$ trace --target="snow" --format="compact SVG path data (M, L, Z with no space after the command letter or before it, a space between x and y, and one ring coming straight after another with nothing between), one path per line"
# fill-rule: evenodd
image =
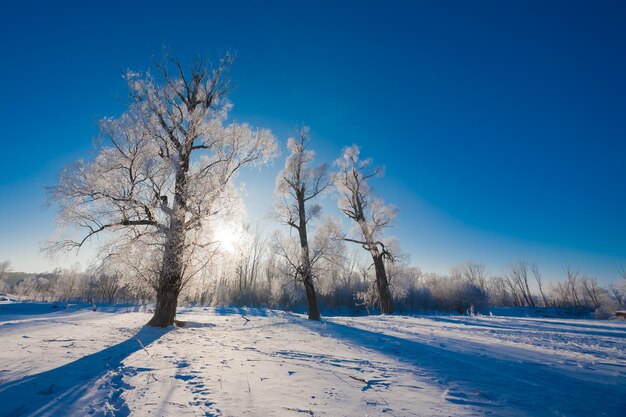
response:
M152 329L142 326L151 316L145 307L101 307L95 312L77 305L47 311L41 304L15 303L0 308L0 416L437 416L590 416L624 416L626 408L626 320L607 321L487 316L410 316L334 317L311 323L302 315L271 310L240 308L188 308L179 310L179 319L189 322L185 328Z
M9 294L1 293L0 294L0 304L8 304L19 301L18 300L18 297Z

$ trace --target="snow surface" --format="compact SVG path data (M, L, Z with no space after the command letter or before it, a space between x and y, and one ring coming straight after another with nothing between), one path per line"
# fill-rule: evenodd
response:
M193 308L180 310L178 318L190 322L186 328L153 329L141 326L151 317L144 307L108 307L94 312L87 308L46 308L44 304L18 303L0 306L0 416L462 416L626 416L626 322L538 318L441 316L413 317L396 316L334 317L319 323L308 321L305 316L273 310Z
M8 304L13 303L18 301L18 297L8 294L4 293L0 293L0 304Z

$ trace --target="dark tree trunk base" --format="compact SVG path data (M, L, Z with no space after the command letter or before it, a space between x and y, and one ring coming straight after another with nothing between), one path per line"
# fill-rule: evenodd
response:
M315 311L315 312L310 311L308 314L308 319L311 320L320 321L320 315L319 311Z
M154 314L150 321L146 324L149 326L156 327L167 327L175 324L176 309L177 305L178 293L177 291L167 290L163 289L157 293L157 302Z
M379 295L379 299L381 311L381 315L393 313L392 299L382 256L380 255L378 256L373 256L374 263L376 275L376 282L377 288Z
M154 315L146 325L148 326L155 327L163 328L168 327L171 325L175 324L175 320L164 319L160 318L155 315Z
M315 291L311 275L305 277L304 282L309 310L308 315L308 319L318 321L320 320L320 314Z
M309 313L308 318L309 320L320 321L320 317L319 313L315 314L316 313Z

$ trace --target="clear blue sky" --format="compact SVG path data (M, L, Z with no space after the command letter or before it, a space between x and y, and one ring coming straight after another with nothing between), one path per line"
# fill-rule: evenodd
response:
M387 200L400 208L396 234L414 262L424 269L440 271L469 258L487 263L492 273L500 273L503 266L518 259L538 260L551 277L558 277L562 265L570 263L606 282L615 279L618 266L626 264L626 2L471 1L389 2L187 2L98 2L93 5L4 1L0 7L0 124L0 259L11 259L16 270L47 270L52 264L37 253L39 242L53 234L54 211L42 209L44 185L52 185L61 166L91 154L97 119L123 112L126 90L121 76L126 69L145 70L164 44L185 61L197 52L235 51L238 56L232 76L238 89L232 94L234 119L272 128L283 143L292 127L301 121L311 126L321 160L333 161L342 146L357 143L388 170L376 187ZM269 209L274 175L282 163L278 161L259 175L243 175L250 193L249 210L256 213Z

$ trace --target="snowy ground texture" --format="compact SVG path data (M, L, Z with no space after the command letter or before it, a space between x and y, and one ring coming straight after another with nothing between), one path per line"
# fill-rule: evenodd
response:
M179 318L190 322L188 327L161 330L141 327L151 316L138 307L89 309L59 308L52 310L50 304L0 304L0 416L399 416L626 416L626 322L620 321L445 316L411 317L332 317L320 323L307 321L304 316L278 311L255 309L181 309Z

